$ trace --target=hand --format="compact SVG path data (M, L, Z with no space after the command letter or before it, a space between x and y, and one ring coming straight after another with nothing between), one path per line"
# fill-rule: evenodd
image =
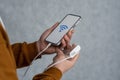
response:
M41 36L38 42L37 41L38 52L42 51L48 44L45 40L48 35L57 27L59 23L58 22L55 24L50 28L45 31ZM75 30L70 30L63 38L61 41L61 45L59 47L64 48L68 45L66 44L69 44L73 33L74 31ZM49 47L44 53L45 54L49 54L57 52L56 51L56 47L52 45L52 46Z
M58 68L62 73L66 72L67 71L74 66L75 63L79 57L79 55L78 53L75 57L68 59L60 63L55 65L54 67ZM64 51L61 51L61 50L57 48L56 51L57 51L57 55L55 56L53 60L53 64L67 57L66 56L65 54L67 54L62 52ZM70 48L69 49L68 51L71 52L69 50L71 50L71 48L74 48L76 46L74 45L70 46L72 47Z

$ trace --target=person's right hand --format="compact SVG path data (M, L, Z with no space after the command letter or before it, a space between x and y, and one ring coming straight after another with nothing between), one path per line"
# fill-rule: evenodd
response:
M61 41L61 45L57 47L52 45L45 51L43 51L45 52L41 54L51 54L56 52L56 48L61 47L59 48L63 48L67 47L67 46L70 42L72 36L74 32L74 30L70 30L62 39ZM37 42L38 52L42 51L48 44L49 43L45 41L46 37L60 24L58 22L55 24L50 28L43 32L43 33L40 38ZM56 37L57 37L57 36L56 35Z
M79 57L79 55L78 53L75 57L68 59L60 63L55 65L54 67L58 68L62 73L63 73L67 71L74 66L75 63ZM57 62L58 61L62 60L62 59L66 58L66 56L63 52L63 51L57 48L57 54L54 58L53 60L53 64ZM73 46L72 45L72 47L73 47Z

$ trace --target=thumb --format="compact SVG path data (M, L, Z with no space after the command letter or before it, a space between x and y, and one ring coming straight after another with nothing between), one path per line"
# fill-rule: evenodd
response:
M53 31L59 24L59 22L56 22L52 27L48 29L48 31L49 33Z
M56 51L58 56L63 55L64 55L64 54L62 50L58 48L56 48Z
M57 27L59 23L57 21L52 27L48 29L42 34L40 38L42 42L43 41L44 41L45 38Z
M64 56L64 54L59 48L56 48L56 53L57 53L55 57L53 58L53 62L55 62L60 59L62 58L60 57Z

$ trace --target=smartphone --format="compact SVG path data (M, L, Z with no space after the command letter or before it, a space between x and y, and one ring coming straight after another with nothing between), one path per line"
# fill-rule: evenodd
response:
M68 30L70 30L75 27L81 18L81 16L73 14L67 14L60 22L58 26L47 36L46 41L53 44L53 45L58 46L61 44L61 40L66 33L70 31Z

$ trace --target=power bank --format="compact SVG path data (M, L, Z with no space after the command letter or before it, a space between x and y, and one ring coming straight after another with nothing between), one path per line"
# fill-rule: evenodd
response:
M69 53L69 57L73 58L75 55L79 54L79 53L81 49L80 45L78 45Z
M61 40L63 37L70 29L75 27L75 26L79 21L81 17L82 16L71 14L67 14L60 22L60 24L47 36L46 41L50 43L51 43L56 46L60 45L61 41Z

